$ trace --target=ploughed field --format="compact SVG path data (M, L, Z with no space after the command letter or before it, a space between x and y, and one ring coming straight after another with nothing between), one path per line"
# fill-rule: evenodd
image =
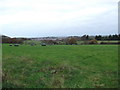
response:
M3 66L2 66L3 71L2 78L3 81L2 86L6 88L113 88L118 87L118 74L117 76L118 70L118 46L116 45L61 45L41 46L37 46L21 45L17 47L13 46L10 46L6 44L3 44L2 48L3 48L2 62Z

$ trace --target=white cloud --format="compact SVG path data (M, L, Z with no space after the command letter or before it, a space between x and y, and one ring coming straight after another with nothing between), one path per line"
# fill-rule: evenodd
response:
M59 27L66 24L66 27L68 26L69 27L68 28L73 26L80 27L76 25L78 24L73 23L73 21L77 23L78 22L80 22L82 26L82 24L83 24L87 25L88 21L90 21L94 20L95 17L100 17L108 12L109 13L114 10L117 10L117 2L120 0L1 0L0 3L0 27L4 28L5 26L10 25L15 25L15 23L21 23L28 26L29 23L29 25L34 24L32 25L39 24L55 25L58 26ZM113 15L113 17L116 16L117 13L113 13L111 16ZM67 24L68 22L70 24L68 25ZM51 29L54 27L50 28ZM99 18L98 19L99 21ZM57 22L57 25L56 24ZM19 29L19 26L18 27Z

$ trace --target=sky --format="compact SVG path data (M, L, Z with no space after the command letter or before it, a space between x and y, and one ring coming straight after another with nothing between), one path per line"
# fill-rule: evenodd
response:
M118 32L118 1L120 0L0 0L0 33L6 35L13 37L38 37L57 36L81 36L86 34L89 35L100 35L117 34Z

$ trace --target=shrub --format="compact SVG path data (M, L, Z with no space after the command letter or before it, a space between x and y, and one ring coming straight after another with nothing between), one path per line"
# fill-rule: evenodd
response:
M70 45L74 45L75 44L76 46L77 42L75 38L70 38L68 41L68 42Z
M98 44L97 40L95 38L94 40L90 40L89 43L90 44Z

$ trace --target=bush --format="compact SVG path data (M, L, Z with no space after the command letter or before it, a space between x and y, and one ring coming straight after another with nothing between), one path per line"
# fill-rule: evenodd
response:
M91 40L90 39L89 44L98 44L97 40L93 39L95 40Z
M71 38L68 40L68 44L71 45L77 45L77 42L75 38Z

